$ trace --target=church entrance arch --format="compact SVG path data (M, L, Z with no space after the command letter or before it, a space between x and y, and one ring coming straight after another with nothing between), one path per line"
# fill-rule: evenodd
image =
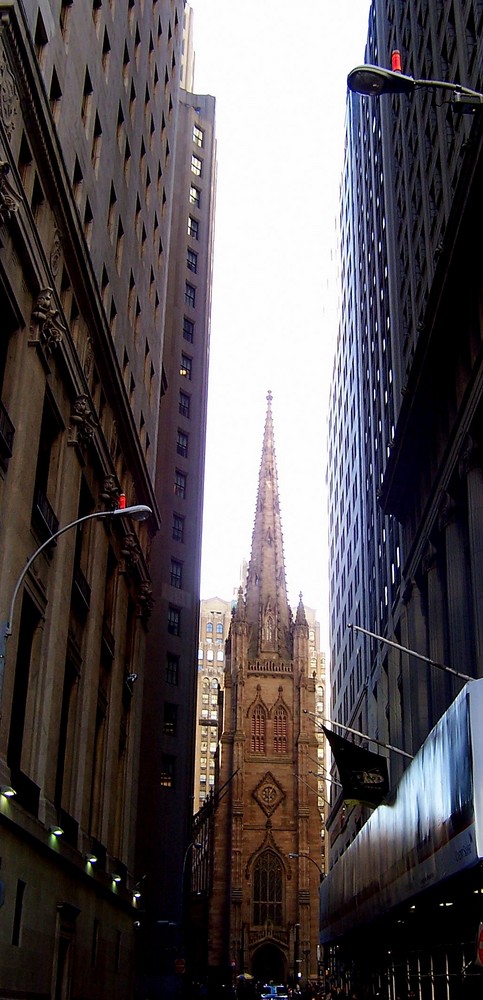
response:
M271 943L265 943L255 951L252 957L252 966L251 971L255 979L263 983L267 983L271 981L277 983L285 983L287 978L287 968L285 956L281 950L275 945Z

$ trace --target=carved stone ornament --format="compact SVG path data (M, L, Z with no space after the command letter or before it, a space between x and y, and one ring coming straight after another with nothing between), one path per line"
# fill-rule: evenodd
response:
M274 776L269 772L267 772L255 789L252 794L259 806L267 816L271 816L272 814L284 800L286 796L283 790Z
M464 479L474 468L481 467L482 455L481 448L478 442L469 434L467 434L460 455L458 466L458 470L460 478Z
M83 446L88 446L92 439L97 423L88 395L82 394L75 401L73 405L71 417L71 425L75 428L78 442Z
M128 532L125 536L122 545L122 554L125 560L127 569L134 569L139 563L141 554L138 540L133 532Z
M440 506L438 516L438 529L442 532L446 529L451 522L455 519L457 511L457 506L453 498L449 492L445 492L443 495Z
M50 267L53 275L56 276L58 272L62 251L62 246L61 237L58 229L55 229L53 241L50 253Z
M5 131L9 141L15 128L15 120L18 114L20 103L14 77L8 65L3 49L0 47L0 114Z
M147 625L151 616L152 611L154 604L154 600L152 594L152 586L147 580L140 585L138 593L139 612L139 616L145 625Z
M7 178L10 168L8 163L0 160L0 224L8 223L18 211L22 202L21 199L10 184Z
M116 476L112 475L108 475L104 479L100 496L103 501L117 508L119 503L120 488Z
M36 302L32 311L32 321L38 328L40 341L49 355L60 345L66 332L66 328L60 317L59 311L53 303L53 290L50 288L45 288L39 294Z

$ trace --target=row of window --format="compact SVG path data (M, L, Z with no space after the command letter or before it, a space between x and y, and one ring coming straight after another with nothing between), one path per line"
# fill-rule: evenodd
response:
M207 661L212 662L214 659L214 653L212 649L208 649L206 652L206 657ZM218 650L216 658L218 662L223 662L224 656L222 650ZM204 653L201 647L198 651L198 661L203 661L204 657Z
M168 611L168 634L179 637L181 631L181 609L170 604ZM183 589L183 561L172 557L170 565L170 584L177 589ZM177 685L179 681L179 658L173 654L168 654L166 670L166 680L168 684ZM181 499L186 499L187 475L184 470L176 467L174 477L174 494ZM176 705L165 703L164 733L176 735ZM166 787L172 787L174 780L174 759L166 755L163 759L163 769L160 783ZM185 517L173 511L172 530L172 539L177 542L184 542L185 526ZM188 458L189 450L189 433L179 426L177 432L176 451L181 458ZM192 376L192 358L182 351L179 371L179 375L191 382ZM179 396L179 414L185 418L190 419L191 396L180 389ZM196 274L198 270L198 254L193 248L187 247L186 265L189 271ZM183 321L183 338L191 344L194 340L194 321L185 315ZM196 287L186 281L185 288L185 304L193 309L196 304ZM193 142L200 150L204 144L204 132L196 122L193 126L192 137ZM201 191L192 183L189 190L189 203L199 209L201 201ZM199 221L190 215L188 219L188 235L195 240L199 238ZM196 176L201 177L203 164L201 159L193 153L191 160L191 170Z
M208 634L212 634L213 632L213 622L207 622L206 627L206 633ZM223 633L223 624L219 622L216 626L216 631L217 635L222 635Z
M261 705L256 705L252 713L250 729L250 749L252 753L267 754L267 715L264 709ZM286 754L288 749L287 740L287 713L283 707L279 706L275 711L273 718L272 745L272 752L279 754Z

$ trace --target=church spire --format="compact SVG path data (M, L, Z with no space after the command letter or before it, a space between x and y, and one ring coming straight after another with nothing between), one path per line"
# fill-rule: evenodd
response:
M292 659L292 618L287 596L283 550L283 544L278 489L278 482L271 408L272 395L270 390L267 395L267 409L260 467L256 509L252 540L251 558L248 570L246 600L246 617L251 629L249 652L249 659L268 660L279 659L285 661Z

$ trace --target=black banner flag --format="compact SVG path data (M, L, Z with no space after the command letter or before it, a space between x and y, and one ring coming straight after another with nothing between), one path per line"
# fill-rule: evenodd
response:
M342 786L344 801L352 804L359 803L375 808L381 803L388 793L389 789L387 762L385 757L361 747L349 740L340 736L323 726L337 766Z

